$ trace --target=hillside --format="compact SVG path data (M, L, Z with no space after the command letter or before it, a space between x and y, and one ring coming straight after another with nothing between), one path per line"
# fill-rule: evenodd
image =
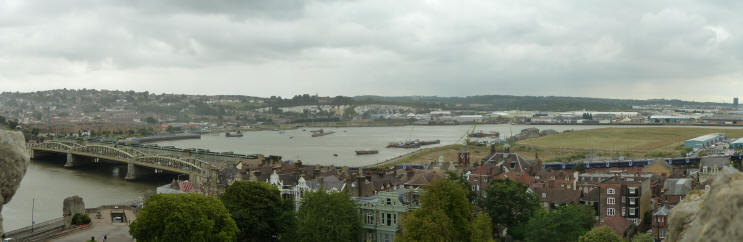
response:
M579 110L610 111L622 111L631 110L632 106L641 105L669 105L677 107L684 106L696 106L700 107L709 106L722 106L730 104L703 102L694 102L678 100L653 99L647 100L616 99L598 98L574 97L542 96L523 96L501 95L483 95L479 96L455 97L419 96L384 97L382 96L357 96L353 98L357 101L395 103L402 104L406 103L433 107L440 106L441 108L456 109L487 110L514 110L537 111L564 111Z

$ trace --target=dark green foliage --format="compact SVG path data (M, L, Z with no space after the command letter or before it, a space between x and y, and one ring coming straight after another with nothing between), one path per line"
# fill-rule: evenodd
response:
M577 162L573 168L574 171L578 171L580 173L585 173L586 169L585 163L583 162Z
M471 185L469 181L464 176L460 175L459 175L454 172L449 171L447 174L448 179L463 186L467 194L467 197L471 204L475 205L476 207L479 203L479 197L476 192L475 192L470 189Z
M237 226L220 200L202 194L157 194L147 198L137 218L130 226L129 232L138 241L234 241L238 232Z
M155 118L150 116L149 116L146 119L145 117L145 122L149 124L155 124L160 122Z
M359 239L361 234L361 220L356 205L346 193L340 192L327 193L323 190L318 191L305 194L297 218L297 229L294 238L289 238L288 241L312 242L319 241L336 242L355 241Z
M92 221L91 220L88 214L84 214L76 213L73 217L71 222L72 222L73 225L83 225L88 224Z
M499 231L505 228L509 228L509 232L515 239L523 239L523 228L519 228L519 226L525 225L531 216L541 209L536 194L526 192L527 187L522 183L508 179L503 180L498 179L492 181L486 191L486 197L483 201L482 205L491 217L496 231Z
M584 234L592 228L595 222L593 208L585 205L565 205L549 211L541 210L529 219L526 228L529 232L525 234L526 241L534 242L543 241L576 241L580 236Z
M240 231L238 235L238 241L277 241L280 235L288 229L293 229L288 227L294 218L293 209L293 201L284 202L277 188L264 182L248 181L242 181L231 184L225 191L221 198L222 201L236 223Z
M604 226L594 228L585 234L579 237L578 242L623 242L623 239L618 235L610 228L605 226Z
M421 199L421 208L408 215L403 225L403 232L401 236L401 241L431 241L432 238L440 238L433 241L467 241L471 238L470 219L471 206L467 196L467 190L459 183L449 180L440 180L430 184L426 189Z

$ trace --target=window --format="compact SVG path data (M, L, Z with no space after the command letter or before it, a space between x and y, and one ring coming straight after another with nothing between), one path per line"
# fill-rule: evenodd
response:
M622 207L622 216L624 217L626 213L626 207Z
M386 199L386 204L389 205L391 205L391 199L389 198Z
M397 224L397 214L394 214L393 217L393 224Z
M660 229L659 232L659 236L661 239L665 238L666 232L664 229Z
M629 204L631 205L635 205L636 201L636 198L629 198Z
M637 192L637 188L635 187L630 187L629 190L629 194L631 195L635 195Z
M613 208L607 208L607 216L614 216L615 214L615 209Z
M546 198L546 193L541 193L542 198Z
M611 188L608 188L607 190L607 194L615 194L615 189Z
M708 172L708 168L709 167L705 166L703 168L703 173L707 173Z
M584 187L583 190L584 193L588 193L588 188L586 187Z
M366 222L366 224L374 224L374 217L373 213L367 213Z
M629 215L631 216L635 216L636 208L630 208L629 211Z
M626 197L624 196L622 196L622 203L626 203Z
M384 224L385 213L381 213L381 219L379 221L381 225L385 225Z
M391 226L391 214L387 214L387 226Z
M610 197L608 198L607 199L607 204L611 205L615 204L615 198L611 197Z

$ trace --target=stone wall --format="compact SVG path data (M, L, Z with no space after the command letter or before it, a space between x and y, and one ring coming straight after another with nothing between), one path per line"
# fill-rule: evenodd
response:
M72 220L75 214L85 214L86 212L85 206L82 198L78 196L72 196L64 199L63 204L63 216L65 225L65 229L72 228Z
M669 218L669 227L666 241L743 241L743 231L740 227L743 223L743 173L726 166L714 179L709 191L693 191L680 203L672 209Z
M0 211L2 210L2 206L10 201L18 188L21 180L25 174L29 161L29 155L26 150L25 139L22 133L18 132L13 132L4 130L0 130ZM0 235L3 234L2 222L2 218L0 214Z

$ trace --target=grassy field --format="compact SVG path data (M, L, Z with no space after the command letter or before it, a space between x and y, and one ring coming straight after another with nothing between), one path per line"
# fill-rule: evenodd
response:
M743 129L688 128L670 127L651 127L647 128L606 128L576 131L520 141L514 146L514 150L523 156L531 158L538 154L540 159L550 161L565 161L579 159L589 154L595 154L601 157L614 157L623 156L628 158L659 157L679 156L686 151L683 147L683 142L688 139L711 133L723 133L728 137L743 137Z
M449 145L440 147L423 149L417 152L412 153L391 161L373 166L371 167L392 167L398 164L428 164L432 162L438 162L439 156L444 155L444 161L458 162L458 152L462 149L461 145L455 144L457 145ZM466 148L470 153L470 159L472 162L481 160L490 153L489 148L482 146L475 146L471 145Z

